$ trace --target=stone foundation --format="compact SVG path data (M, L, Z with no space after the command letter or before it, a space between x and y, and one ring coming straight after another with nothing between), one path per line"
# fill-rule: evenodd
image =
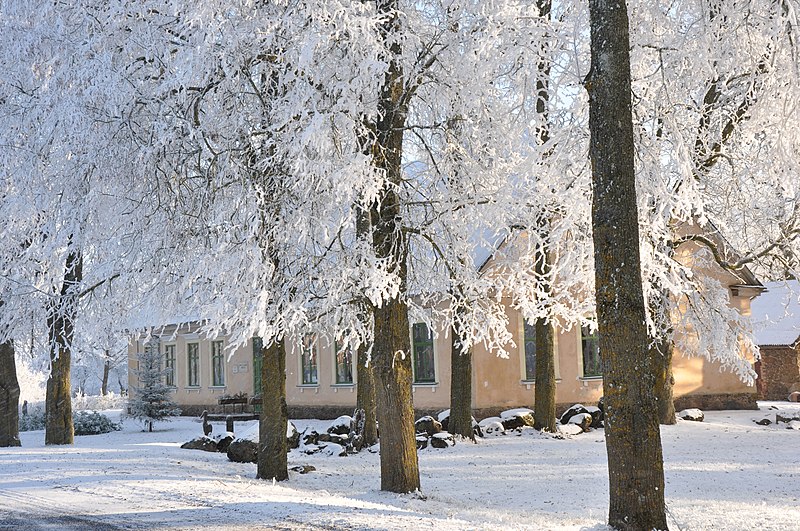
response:
M761 359L757 366L757 370L759 377L757 381L760 398L767 400L787 400L788 395L800 385L800 351L787 346L761 346Z
M756 401L757 397L757 393L740 393L736 394L693 395L687 395L676 398L674 402L676 412L680 411L684 409L695 408L708 411L719 410L757 410L758 408Z

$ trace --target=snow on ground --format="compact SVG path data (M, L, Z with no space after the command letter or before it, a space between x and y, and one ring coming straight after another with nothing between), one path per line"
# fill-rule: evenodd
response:
M379 455L367 452L348 457L308 456L295 450L289 455L290 466L312 464L317 470L304 475L292 472L290 481L276 484L255 479L255 465L229 462L224 454L179 449L181 443L203 433L199 421L183 417L145 434L135 422L126 421L123 432L77 437L73 447L45 447L43 431L22 433L23 448L0 448L0 529L339 529L580 529L603 530L607 507L607 470L602 429L561 440L528 430L519 435L489 437L478 444L460 443L449 449L426 449L419 452L422 494L396 495L379 491ZM800 529L800 462L797 457L800 432L781 425L757 426L752 420L777 412L768 408L777 404L784 411L800 406L764 402L761 411L706 412L705 423L681 421L675 426L662 427L669 520L672 530ZM324 429L329 422L297 420L298 429ZM239 434L255 422L236 424ZM224 423L214 423L215 433L224 430Z

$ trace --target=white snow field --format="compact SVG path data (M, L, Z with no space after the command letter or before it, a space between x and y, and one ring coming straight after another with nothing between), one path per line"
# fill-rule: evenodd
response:
M230 462L224 454L180 449L179 445L203 432L196 419L180 418L170 423L157 424L157 432L145 433L138 424L127 420L123 431L103 435L79 436L71 447L45 447L43 431L22 433L23 448L0 448L0 529L172 529L365 529L579 529L604 530L607 505L606 456L602 429L560 440L530 430L510 435L488 437L477 444L460 443L449 449L428 448L419 452L422 494L397 495L380 491L378 454L368 452L346 457L306 455L294 449L289 456L290 466L313 465L317 470L303 475L292 471L290 481L276 484L255 479L255 465ZM800 431L782 425L758 426L752 421L768 415L774 421L777 406L782 411L799 411L796 404L762 402L760 411L707 412L704 423L681 421L675 426L662 427L669 522L672 530L700 530L800 529ZM295 421L298 429L325 429L327 421ZM255 422L237 424L240 433ZM224 429L223 423L214 423L215 433Z

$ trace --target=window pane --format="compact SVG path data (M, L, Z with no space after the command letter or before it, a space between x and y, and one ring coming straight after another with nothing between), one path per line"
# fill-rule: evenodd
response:
M188 386L199 386L199 345L196 343L191 343L187 345L188 371Z
M352 352L350 348L346 347L340 349L337 345L333 345L336 349L336 384L353 384L352 365Z
M524 324L524 338L525 360L525 380L535 380L536 347L535 326L529 323L525 319Z
M602 372L599 348L599 337L596 331L592 331L587 327L581 327L582 343L583 373L585 377L601 376Z
M302 384L318 384L316 348L313 335L309 334L304 337L302 344L302 351L301 355L302 371Z
M223 341L214 341L212 344L212 386L224 386L225 384L224 364L225 364L223 349Z
M175 345L166 345L165 348L165 384L169 386L175 386Z
M418 383L431 383L435 382L435 376L434 353L432 334L425 323L415 323L412 328L414 367L414 381Z

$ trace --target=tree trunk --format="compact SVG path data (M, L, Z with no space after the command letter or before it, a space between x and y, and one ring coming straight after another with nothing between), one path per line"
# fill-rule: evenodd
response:
M0 447L20 446L19 431L19 405L20 389L17 377L15 363L15 352L13 342L10 340L0 343Z
M596 288L596 301L602 363L610 495L609 526L624 530L667 529L664 496L663 462L655 393L655 376L657 365L652 358L645 322L645 312L640 265L638 219L635 183L628 20L625 0L590 0L591 68L586 80L590 106L590 154L593 172L593 230Z
M357 356L358 369L357 372L357 409L364 410L364 421L363 444L366 448L378 442L378 436L376 414L376 404L375 387L372 363L368 359L369 349L367 345L360 345L358 349Z
M287 440L288 412L286 400L286 357L283 340L275 341L264 347L262 357L261 385L262 393L262 411L260 415L259 430L259 447L257 469L257 478L261 479L283 481L288 479Z
M459 435L474 442L475 438L472 423L472 349L463 349L457 327L453 326L451 330L451 384L450 413L448 431L454 435Z
M659 422L664 425L671 425L676 424L676 416L673 393L674 381L672 370L672 363L674 348L674 342L670 339L664 339L657 344L653 356L656 367L655 395L657 400Z
M108 392L108 382L111 366L109 354L109 350L106 350L106 355L103 366L103 372L101 388L101 392L102 396L107 396Z
M557 429L556 424L556 384L554 330L552 326L543 319L537 319L535 323L536 345L535 382L534 429L555 433Z
M401 225L402 215L398 187L402 186L402 149L406 115L403 71L400 65L401 42L398 38L400 21L397 9L397 0L379 0L377 10L386 17L380 29L390 51L389 63L378 103L378 120L375 127L375 143L372 153L374 167L384 174L388 182L371 214L373 229L373 246L378 259L387 260L389 267L400 279L400 296L386 302L374 311L375 337L373 352L377 413L380 430L381 489L401 493L416 491L420 486L413 413L411 352L407 305L402 298L407 288L407 242Z
M74 429L72 417L70 372L71 354L74 331L74 323L77 312L77 294L75 290L82 280L82 256L80 251L70 251L66 259L64 278L60 294L52 303L47 320L49 336L51 366L46 388L45 417L45 444L72 444L74 440Z

